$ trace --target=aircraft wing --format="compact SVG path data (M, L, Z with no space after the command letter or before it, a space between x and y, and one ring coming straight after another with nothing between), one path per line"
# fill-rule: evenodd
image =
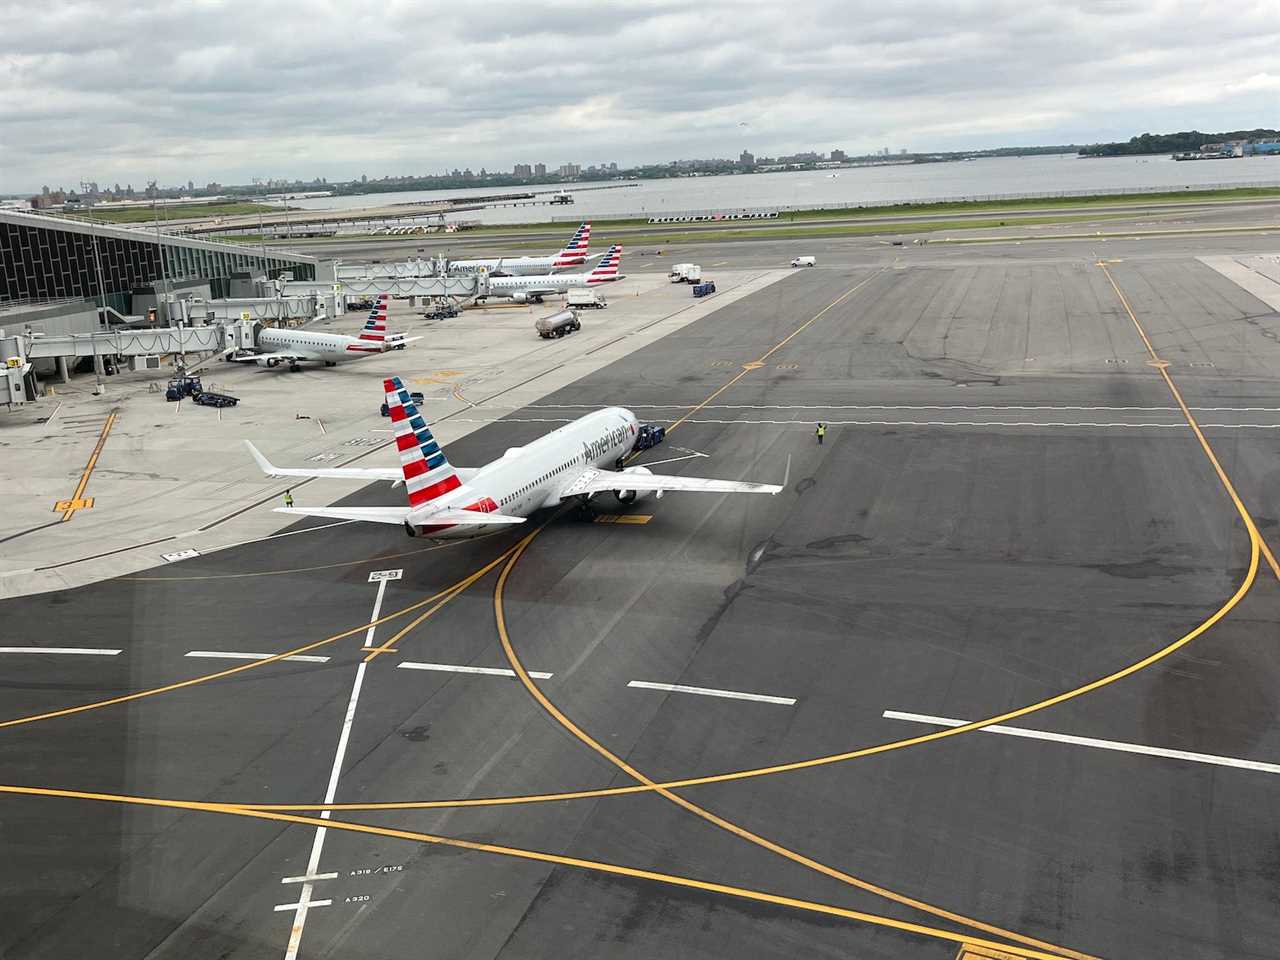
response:
M276 352L275 353L244 354L239 356L232 355L229 359L236 362L260 362L273 360L280 361L300 361L313 359L309 354L303 353Z
M379 467L284 468L275 466L249 441L244 440L245 444L264 474L274 477L316 477L323 478L403 481L403 473L400 467L383 468Z
M273 465L249 440L243 441L263 473L272 477L293 477L368 480L387 480L399 485L404 482L402 467L343 467L287 468ZM476 473L477 468L455 467L460 479L465 483Z
M561 500L575 496L620 490L647 491L670 491L716 493L764 493L775 495L784 489L786 485L764 484L752 482L651 474L647 473L627 473L589 469L584 471L561 492Z
M523 292L526 297L548 296L557 294L561 289L557 286L549 286L541 288L526 288Z

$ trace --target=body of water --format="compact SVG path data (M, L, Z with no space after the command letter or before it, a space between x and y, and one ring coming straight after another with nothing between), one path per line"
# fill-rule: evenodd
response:
M622 215L661 216L693 211L888 203L927 199L971 199L1013 194L1186 188L1255 183L1280 183L1280 156L1266 156L1178 163L1166 156L1084 159L1071 155L985 158L958 162L849 168L832 171L805 171L636 181L637 186L606 190L584 189L597 184L565 185L575 196L574 206L542 206L488 209L455 214L455 218L498 224L615 217ZM370 194L291 201L291 205L309 209L348 209L483 194L521 193L555 188L551 186L500 188L476 187L469 189Z

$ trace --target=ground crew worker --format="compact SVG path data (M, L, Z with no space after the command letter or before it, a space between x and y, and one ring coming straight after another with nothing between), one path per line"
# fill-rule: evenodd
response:
M826 426L822 422L818 422L815 433L817 438L818 445L823 445L826 430Z
M293 507L294 501L290 490L286 490L284 497L284 503L286 507Z

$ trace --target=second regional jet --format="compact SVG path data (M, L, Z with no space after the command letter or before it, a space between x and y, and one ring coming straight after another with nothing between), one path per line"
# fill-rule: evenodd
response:
M450 463L399 377L384 380L385 397L401 462L400 468L282 468L272 465L249 441L245 441L262 471L269 476L335 478L403 481L408 497L407 506L377 507L332 506L275 508L281 513L401 525L410 537L452 539L478 536L502 525L519 524L536 511L576 499L585 505L595 494L612 494L620 504L630 504L652 495L660 499L667 491L778 494L784 485L654 474L643 465L616 469L633 447L639 424L633 411L611 406L586 415L527 444L508 449L502 457L480 468L456 468Z
M505 275L518 276L547 274L557 269L584 264L589 254L591 222L582 223L566 246L555 255L542 257L515 257L450 261L448 268L449 274L473 274L483 272Z
M623 250L621 244L610 247L594 268L585 272L513 277L489 277L487 298L507 298L519 303L540 302L544 296L565 293L571 288L588 287L603 283L626 279L619 273Z
M403 348L406 344L422 338L387 333L386 328L389 295L379 294L363 330L357 337L291 328L264 328L258 333L256 351L228 357L238 362L250 362L273 367L287 362L291 371L300 370L299 363L305 361L322 362L327 366Z

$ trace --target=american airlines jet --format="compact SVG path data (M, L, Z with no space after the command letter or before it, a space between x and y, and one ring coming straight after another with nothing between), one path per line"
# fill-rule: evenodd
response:
M272 367L288 362L290 371L298 372L300 361L322 362L327 366L372 355L380 354L392 349L402 349L408 343L422 338L387 333L386 328L389 295L379 294L364 328L358 337L289 328L264 328L258 333L257 344L258 351L229 358L241 362L251 362Z
M482 272L518 276L547 274L557 269L584 264L589 254L591 223L587 222L582 223L566 246L556 255L541 257L517 257L450 261L448 268L449 274L473 274Z
M612 494L620 504L631 504L651 495L660 499L667 491L776 494L786 486L750 482L656 475L642 465L613 470L632 449L639 424L633 411L613 406L590 413L527 444L508 449L501 458L477 469L456 468L449 462L398 376L383 381L401 468L279 468L270 463L250 442L244 441L263 472L270 476L335 478L403 481L409 504L398 507L277 507L281 513L402 525L410 537L453 539L479 536L499 526L521 523L536 511L576 499L584 505L596 494Z
M540 302L544 296L565 293L569 288L584 287L626 279L619 272L623 249L619 244L610 247L594 268L587 272L515 277L492 277L488 279L488 298L507 298L519 303Z

